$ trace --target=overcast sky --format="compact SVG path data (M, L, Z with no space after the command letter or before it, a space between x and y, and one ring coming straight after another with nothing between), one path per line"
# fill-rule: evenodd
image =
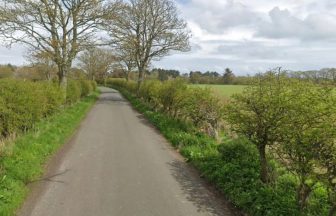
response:
M175 54L165 58L158 62L154 62L152 66L180 70L187 73L191 70L212 71L223 72L226 67L231 68L235 74L252 74L279 66L293 70L303 70L318 69L328 67L336 67L336 0L331 0L176 0L181 16L186 20L193 35L191 40L192 48L190 53ZM14 46L10 51L4 47L0 47L0 63L7 63L22 64L24 60L24 47Z

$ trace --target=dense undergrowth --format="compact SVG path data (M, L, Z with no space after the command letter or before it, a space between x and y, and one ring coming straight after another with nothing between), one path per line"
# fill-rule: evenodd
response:
M43 173L44 165L47 159L69 138L96 100L98 94L95 90L95 85L89 81L69 81L69 85L67 91L67 103L65 104L63 93L58 86L51 83L23 81L15 80L0 80L0 87L1 94L0 98L4 103L0 104L1 109L7 112L1 112L1 120L0 124L1 128L0 165L0 215L5 216L15 215L15 211L22 203L28 191L27 184L37 180ZM79 90L74 97L71 89L75 87Z
M218 140L209 136L197 128L193 122L186 119L176 118L144 99L140 94L136 94L135 83L128 83L118 80L108 82L109 86L118 89L132 104L138 111L144 114L146 118L158 128L162 133L181 153L187 160L200 170L202 176L215 184L235 206L250 215L266 216L267 215L327 215L330 208L328 201L327 189L320 183L315 186L309 198L309 203L303 212L298 207L296 199L296 190L298 186L298 179L293 174L289 172L274 159L270 159L269 163L274 171L274 181L269 184L264 184L260 179L260 164L257 147L246 139L241 138L233 139L223 137L218 145Z

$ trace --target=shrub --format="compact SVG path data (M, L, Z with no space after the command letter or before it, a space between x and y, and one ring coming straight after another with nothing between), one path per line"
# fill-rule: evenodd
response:
M111 82L132 104L139 111L144 113L145 117L151 121L174 146L178 148L181 154L201 171L201 175L214 183L225 195L232 203L243 210L250 215L262 216L273 215L326 215L330 206L328 203L327 187L322 183L312 191L306 211L302 212L297 208L296 197L296 189L298 185L298 178L287 170L284 166L274 159L268 158L268 166L275 171L271 173L276 175L271 184L264 184L260 179L260 159L258 150L256 145L247 139L239 139L231 140L227 138L225 142L220 145L213 139L196 129L190 117L189 121L184 121L181 116L193 116L184 112L187 107L179 109L179 118L172 118L169 112L156 112L143 97L137 98L134 92L128 89L128 83L121 80ZM189 103L193 103L193 109L198 112L199 103L209 100L206 91L198 90L197 94L187 88L183 93L184 97L195 97L190 99ZM161 91L162 84L158 83Z
M139 96L143 98L146 102L151 104L154 108L156 108L160 105L158 100L161 88L161 82L156 80L151 80L153 81L147 81L142 84L140 88Z
M252 176L249 177L254 178L255 178L259 176L258 172L259 164L257 158L258 160L258 152L256 147L254 146L248 141L244 139L237 139L230 141L223 144L219 145L218 149L222 159L225 163L229 163L237 165L244 167L248 167L252 172Z
M215 97L209 89L197 88L189 88L185 95L185 101L182 109L183 111L183 116L185 116L195 125L205 130L207 134L217 139L219 126L222 120L224 113L223 105L218 98Z
M64 96L62 91L58 84L54 83L44 82L40 84L43 89L43 92L46 98L47 98L46 111L45 116L46 114L46 116L54 113L60 109L64 103Z
M55 84L44 82L35 82L9 79L0 80L0 139L10 134L27 130L33 127L36 122L43 118L56 112L60 108L63 103L63 94L59 87Z
M160 109L171 117L173 117L182 121L189 121L194 125L199 128L200 131L209 135L217 138L218 134L218 130L224 113L223 105L217 97L213 95L211 91L208 89L188 87L186 82L184 80L176 79L163 82L153 80L145 81L141 86L138 96L156 111ZM125 89L131 93L136 94L136 83L132 81L127 82L122 79L110 79L106 82L113 87Z
M68 80L68 82L66 92L66 103L68 104L72 104L78 101L80 98L82 94L81 91L81 86L79 82L80 81L72 80Z
M2 125L3 130L2 133L3 135L7 135L11 133L18 131L16 130L24 131L32 127L34 122L44 116L46 109L46 104L47 98L44 96L42 87L41 89L37 84L30 82L10 80L2 80L0 84L0 89L2 100L4 104L4 112L2 115L3 120Z
M78 80L80 81L76 81L80 83L81 91L81 97L85 97L89 95L91 93L93 89L92 82L88 80Z
M2 79L0 82L0 139L14 133L25 131L33 127L38 120L53 114L61 109L64 104L64 93L58 85L59 84L48 82L35 82L10 79ZM69 80L67 88L67 94L66 103L71 104L79 100L81 95L81 83L83 83L84 91L91 90L92 89L91 82L87 81L79 81Z
M93 80L92 82L91 80L92 90L95 91L96 91L97 87L97 82Z
M163 82L161 87L158 93L160 95L159 96L158 100L162 107L163 112L164 112L171 116L176 117L180 114L179 113L184 105L185 100L186 98L184 94L185 93L187 89L187 85L185 81L181 80L168 80L170 81Z

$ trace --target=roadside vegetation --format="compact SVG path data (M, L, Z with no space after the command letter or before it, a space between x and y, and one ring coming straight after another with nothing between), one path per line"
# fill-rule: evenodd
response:
M97 97L96 86L94 82L86 80L69 80L67 90L67 96L65 100L58 84L47 82L37 82L8 79L0 80L0 142L0 215L9 216L14 214L16 210L22 203L28 191L27 185L32 182L38 181L44 170L44 165L49 158L72 134L95 101Z
M233 95L238 93L242 93L245 87L247 87L247 85L221 85L203 84L192 84L192 86L194 86L204 88L208 88L213 91L214 94L224 99L228 99Z
M19 67L8 65L0 65L0 89L0 215L12 215L23 199L27 191L26 185L41 175L44 162L70 135L95 100L95 95L91 94L95 87L95 79L119 90L131 101L134 106L148 118L185 157L201 171L202 175L211 181L237 206L250 215L327 215L332 216L336 214L336 124L336 96L334 88L336 81L336 70L332 68L318 71L290 72L283 73L279 70L255 76L236 76L228 67L222 74L215 71L191 71L187 74L180 74L178 70L149 69L151 63L172 53L189 51L191 35L184 20L178 16L178 10L173 0L120 0L32 1L13 0L0 2L0 37L5 45L24 44L29 49L30 65ZM199 87L199 84L225 84L226 86ZM77 57L79 68L72 67ZM108 77L126 78L124 80L112 79Z
M290 78L284 74L276 72L271 72L254 77L255 81L252 85L245 87L242 93L233 95L230 100L224 102L214 95L209 89L189 86L182 80L172 80L164 82L154 81L145 81L138 92L136 83L131 81L115 80L109 80L108 85L120 90L139 111L143 113L186 158L201 171L201 175L213 182L231 201L235 205L250 215L335 215L335 187L336 147L334 143L335 138L336 96L332 86L315 84L311 82Z

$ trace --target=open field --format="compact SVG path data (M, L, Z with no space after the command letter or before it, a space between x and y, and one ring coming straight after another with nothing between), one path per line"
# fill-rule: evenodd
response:
M207 88L213 89L213 90L215 94L220 96L229 97L234 94L239 93L241 93L245 87L244 85L214 85L200 84L196 84L198 85L193 85L195 86Z

